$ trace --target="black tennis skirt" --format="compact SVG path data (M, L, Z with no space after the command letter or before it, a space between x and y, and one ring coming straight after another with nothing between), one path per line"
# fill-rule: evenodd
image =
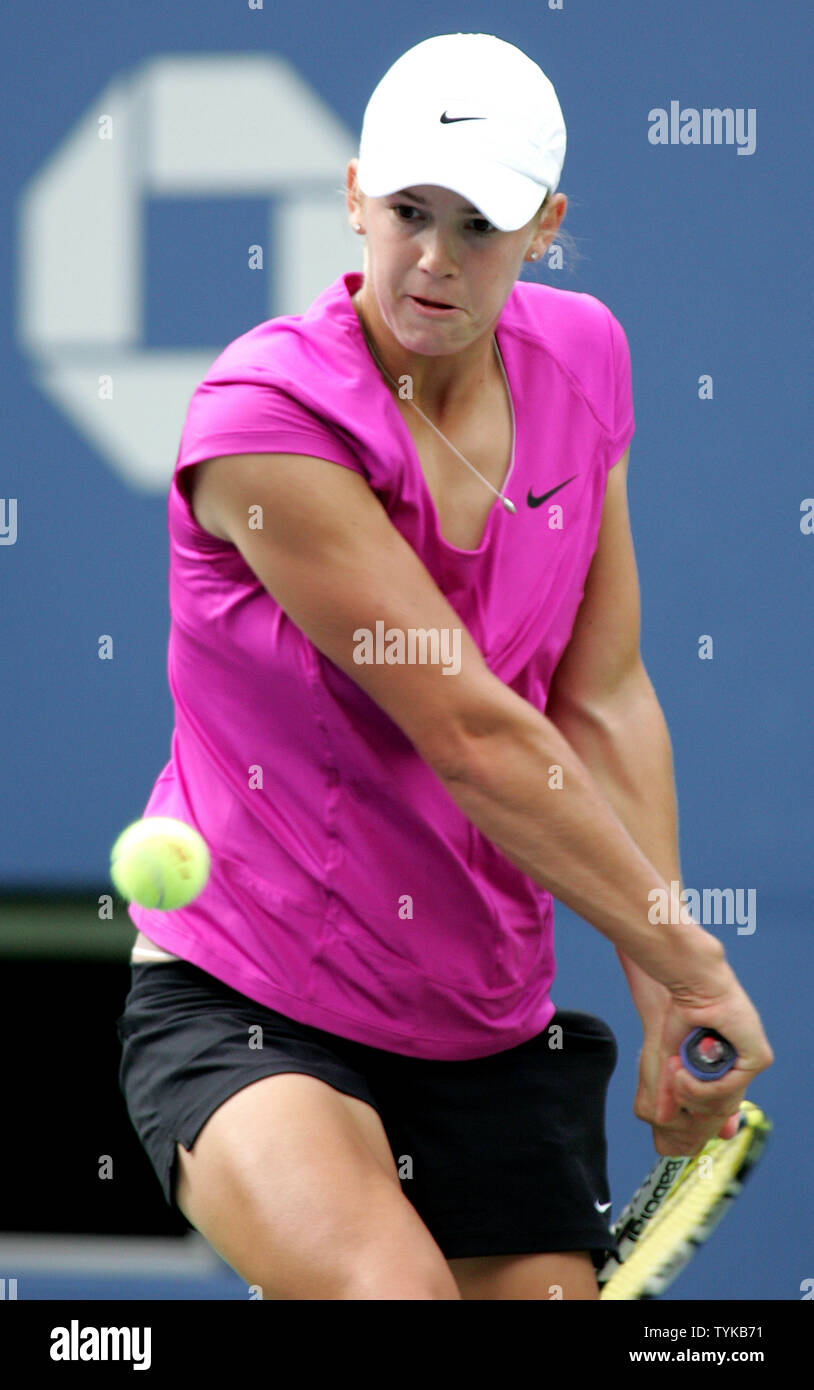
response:
M597 1269L616 1248L609 1226L611 1216L605 1126L606 1092L619 1054L615 1037L605 1022L586 1013L558 1010L545 1030L525 1043L483 1058L457 1061L419 1059L365 1045L295 1021L252 1000L189 962L131 964L131 987L116 1026L122 1046L119 1081L131 1121L159 1179L167 1203L175 1209L175 1141L189 1151L211 1113L234 1092L269 1074L304 1072L372 1105L380 1117L398 1167L400 1156L412 1156L412 1174L401 1186L446 1258L588 1250ZM262 1027L263 1049L247 1049L247 1028Z

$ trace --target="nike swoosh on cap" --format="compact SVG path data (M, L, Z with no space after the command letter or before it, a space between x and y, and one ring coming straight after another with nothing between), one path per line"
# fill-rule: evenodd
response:
M605 1213L611 1206L613 1202L609 1202L602 1204L595 1200L594 1203L595 1209L600 1213Z
M539 497L535 498L530 488L527 497L527 505L532 508L538 507L551 496L579 475L572 475L572 477L559 484Z
M452 118L454 117L448 117L445 111L440 118L440 123L453 123L461 121L486 119L486 117L478 116L471 116Z

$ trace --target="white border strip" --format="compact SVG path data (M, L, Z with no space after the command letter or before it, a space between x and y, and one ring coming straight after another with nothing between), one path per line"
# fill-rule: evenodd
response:
M43 1275L57 1272L71 1274L115 1272L127 1277L142 1276L155 1278L180 1276L209 1277L228 1268L206 1240L197 1231L191 1231L183 1238L149 1238L28 1235L0 1236L0 1277L14 1277L25 1271Z

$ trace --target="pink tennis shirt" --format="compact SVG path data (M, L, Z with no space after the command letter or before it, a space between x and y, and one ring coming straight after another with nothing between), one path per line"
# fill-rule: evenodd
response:
M322 292L305 313L266 320L227 345L191 398L168 499L170 614L168 676L176 713L169 760L158 777L143 814L174 816L198 828L211 849L212 873L203 894L183 910L164 912L129 906L131 919L152 941L251 998L299 1022L369 1045L410 1056L454 1060L482 1057L521 1044L545 1028L555 1010L550 993L555 973L553 897L499 852L468 820L401 730L356 683L319 651L270 595L233 545L214 538L197 524L180 483L184 470L214 455L275 452L315 456L361 473L472 635L494 675L543 712L551 680L571 634L597 540L608 470L621 458L634 433L630 354L624 330L605 304L590 295L518 280L503 309L495 333L514 403L515 452L504 490L518 510L511 516L495 500L480 546L466 551L446 541L409 430L365 343L351 298L364 276L348 271Z

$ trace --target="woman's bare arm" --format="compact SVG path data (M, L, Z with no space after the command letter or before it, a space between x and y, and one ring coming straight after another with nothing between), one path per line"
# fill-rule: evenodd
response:
M669 888L610 806L584 764L552 722L495 677L457 615L360 474L323 460L297 455L231 455L196 467L197 504L238 550L266 588L320 651L356 681L405 733L469 819L519 868L575 910L663 985L680 989L709 974L723 957L721 944L697 926L653 926L648 919L652 890ZM441 665L358 665L353 658L357 629L374 630L379 620L388 628L459 629L462 664L458 675L445 675ZM250 507L262 506L263 529L249 528ZM562 788L549 785L553 766L562 768Z

